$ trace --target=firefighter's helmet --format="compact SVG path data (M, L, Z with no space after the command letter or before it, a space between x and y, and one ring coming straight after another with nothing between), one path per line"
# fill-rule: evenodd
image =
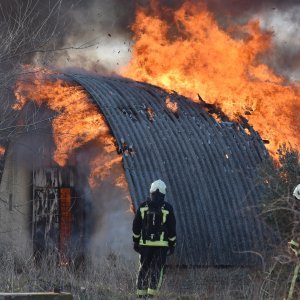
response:
M150 189L150 193L152 193L158 190L160 193L165 194L166 194L166 185L163 181L159 179L159 180L154 181L151 185Z
M299 201L300 199L300 184L298 184L295 188L293 194L293 196L297 198Z

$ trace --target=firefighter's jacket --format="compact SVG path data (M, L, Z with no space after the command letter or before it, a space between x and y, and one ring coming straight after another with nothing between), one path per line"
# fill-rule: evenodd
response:
M176 242L176 221L172 206L167 202L163 200L159 201L155 201L148 199L142 203L137 210L133 222L132 230L133 230L133 243L139 243L140 246L156 246L171 247L175 246ZM149 205L160 205L162 213L163 219L163 231L160 235L160 239L154 241L145 239L142 232L143 226L143 220L148 209L149 209Z

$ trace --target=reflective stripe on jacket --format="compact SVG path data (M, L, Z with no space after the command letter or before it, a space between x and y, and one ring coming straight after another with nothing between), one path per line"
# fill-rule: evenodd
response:
M149 199L141 204L137 210L133 223L132 229L133 231L133 241L140 244L142 246L151 246L164 247L175 246L176 242L176 221L172 205L165 201L162 201L160 204L162 208L162 214L163 222L165 229L161 234L159 240L149 240L143 239L142 234L143 219L144 219L146 211L149 209L149 204L151 200Z

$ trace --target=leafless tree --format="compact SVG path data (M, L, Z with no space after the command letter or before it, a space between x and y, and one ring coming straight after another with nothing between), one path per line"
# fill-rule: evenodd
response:
M44 5L41 7L41 1L33 0L13 0L9 1L2 1L0 4L0 93L0 144L5 144L5 141L22 126L16 126L15 122L18 117L18 113L10 108L14 100L13 93L13 88L16 80L24 71L21 65L32 63L37 53L52 51L56 50L55 44L57 35L59 35L59 24L62 0L55 0L43 1Z

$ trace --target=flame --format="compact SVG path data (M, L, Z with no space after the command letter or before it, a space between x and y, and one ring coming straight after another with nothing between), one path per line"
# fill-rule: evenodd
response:
M89 178L89 182L91 187L96 187L98 183L102 181L110 175L113 168L115 164L121 166L122 156L118 156L113 158L114 159L107 159L109 158L107 154L103 153L98 155L95 159L91 161L90 165L92 170ZM120 178L118 177L115 182L115 185L119 186L119 180L121 180L121 176Z
M168 98L167 96L166 101L166 106L171 112L176 113L178 110L178 103L176 102L172 102L169 96Z
M152 122L155 118L155 113L153 109L151 108L153 107L147 107L146 110L147 115L149 120Z
M57 113L52 122L54 140L56 147L53 156L54 160L61 166L65 166L70 156L75 150L92 141L96 141L101 147L98 154L90 163L91 172L89 180L91 186L94 187L108 176L114 165L120 165L119 174L123 175L123 171L121 165L122 156L118 155L116 149L115 140L111 134L103 116L95 105L90 101L89 96L85 90L74 83L55 78L51 72L47 70L41 69L31 73L28 80L21 80L16 83L15 94L17 101L13 108L20 111L28 101L34 101L39 105L45 104L53 111ZM121 179L117 178L116 181L120 184Z
M131 60L129 64L121 70L121 74L136 80L143 81L160 86L168 90L174 90L196 101L198 92L208 103L218 104L227 115L233 120L239 115L246 115L251 125L259 132L263 139L271 140L267 147L275 157L279 144L288 142L294 147L299 148L300 144L299 130L300 126L300 120L298 116L300 109L300 99L299 84L288 83L283 77L277 74L268 66L260 61L260 57L272 48L272 33L261 29L258 20L253 20L242 26L232 26L225 30L218 25L212 13L202 4L196 4L186 1L179 9L172 11L158 11L156 7L157 1L152 1L152 6L150 11L138 9L135 22L132 27L135 35L135 43ZM166 19L163 14L168 15Z
M0 157L4 156L6 149L2 146L0 146Z

